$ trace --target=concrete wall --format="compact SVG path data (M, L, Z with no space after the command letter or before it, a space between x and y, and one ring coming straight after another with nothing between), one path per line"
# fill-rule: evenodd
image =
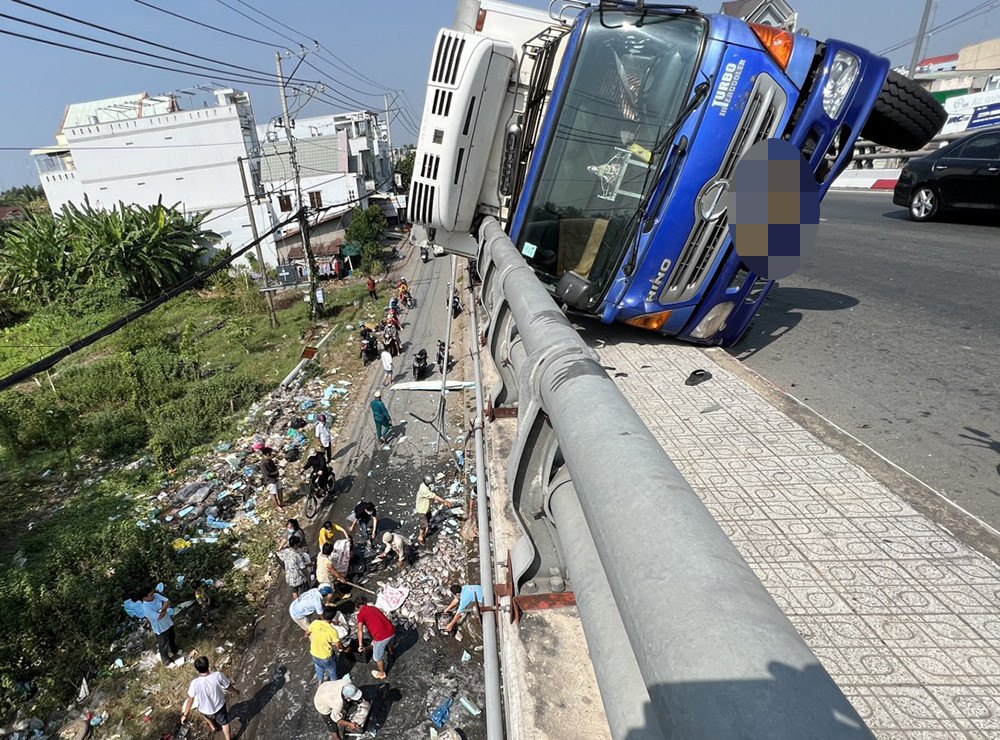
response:
M1000 69L1000 37L978 43L965 46L960 49L957 69Z
M120 203L150 206L159 201L189 213L209 211L204 226L220 235L222 244L237 248L253 240L236 158L247 156L245 121L253 119L248 106L231 104L147 117L77 126L62 131L66 144L71 150L76 171L39 174L54 213L66 202L81 204L86 195L95 208L112 209ZM261 232L268 231L271 221L267 204L256 208L257 223ZM262 243L265 260L274 264L277 258L272 239Z

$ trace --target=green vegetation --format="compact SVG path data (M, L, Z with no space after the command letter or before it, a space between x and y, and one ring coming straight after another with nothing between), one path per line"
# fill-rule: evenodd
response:
M26 209L35 211L48 209L47 199L41 186L25 185L10 188L0 193L0 206L19 206Z
M415 149L410 149L407 154L396 163L395 168L395 172L400 174L401 178L401 184L403 189L408 191L411 183L416 151Z
M381 240L388 228L388 224L379 206L372 205L365 209L356 206L351 213L351 220L346 232L346 240L360 245L362 258L360 270L365 275L380 274L386 269L381 261L383 250Z
M233 269L215 275L199 292L187 292L20 386L0 393L0 617L0 714L24 706L39 715L71 701L82 679L113 675L111 644L132 629L121 604L141 586L186 575L188 585L169 594L175 602L191 598L196 579L225 577L226 585L212 597L230 619L245 623L254 606L248 575L231 570L233 538L176 552L170 544L176 535L160 524L143 529L136 524L166 482L180 480L193 455L205 455L221 440L231 440L248 407L275 386L300 357L303 341L312 341L324 329L310 325L307 305L298 293L277 296L279 327L271 328L263 298L245 270ZM64 213L57 219L30 218L23 234L24 261L44 285L20 292L17 311L8 328L0 330L0 378L122 316L149 296L187 276L201 259L206 236L176 220L174 211L157 206L147 209L123 208L112 214ZM357 321L366 287L361 283L326 285L326 313L339 322ZM260 527L240 543L258 568L271 544L268 530ZM30 245L73 268L65 275L50 275L44 259L29 259ZM5 246L0 254L0 269L8 280L24 280ZM76 245L56 256L46 234ZM361 364L347 347L330 347L349 363ZM82 233L105 244L105 253L83 243ZM133 470L123 464L140 457L152 461ZM161 260L149 245L155 239L169 256ZM131 730L142 735L146 728L138 717ZM207 628L197 634L201 640L215 639Z

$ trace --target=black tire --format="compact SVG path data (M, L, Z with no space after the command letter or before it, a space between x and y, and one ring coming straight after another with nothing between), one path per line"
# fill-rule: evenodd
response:
M914 81L895 72L890 71L872 111L861 132L862 137L882 146L909 151L919 150L937 134L947 119L946 111L933 96Z
M318 511L320 504L320 498L317 491L316 491L311 487L304 503L305 514L308 519L312 519Z
M932 220L936 217L940 209L940 195L931 185L923 184L916 187L911 191L910 200L907 210L912 221L923 222Z

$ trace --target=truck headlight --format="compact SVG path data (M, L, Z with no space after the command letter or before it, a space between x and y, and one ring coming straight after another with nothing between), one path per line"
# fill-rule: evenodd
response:
M856 56L846 51L837 51L834 57L829 76L823 90L823 107L828 116L834 119L838 117L850 91L860 71L860 62Z
M710 337L717 333L724 325L735 305L733 302L723 302L712 308L691 333L691 337L698 339L705 339Z

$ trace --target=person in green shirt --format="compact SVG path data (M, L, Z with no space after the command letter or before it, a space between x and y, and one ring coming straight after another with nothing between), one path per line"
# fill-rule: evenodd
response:
M382 394L381 391L375 391L371 406L377 434L379 442L384 444L388 441L388 437L392 424L391 417L387 408L381 398Z

